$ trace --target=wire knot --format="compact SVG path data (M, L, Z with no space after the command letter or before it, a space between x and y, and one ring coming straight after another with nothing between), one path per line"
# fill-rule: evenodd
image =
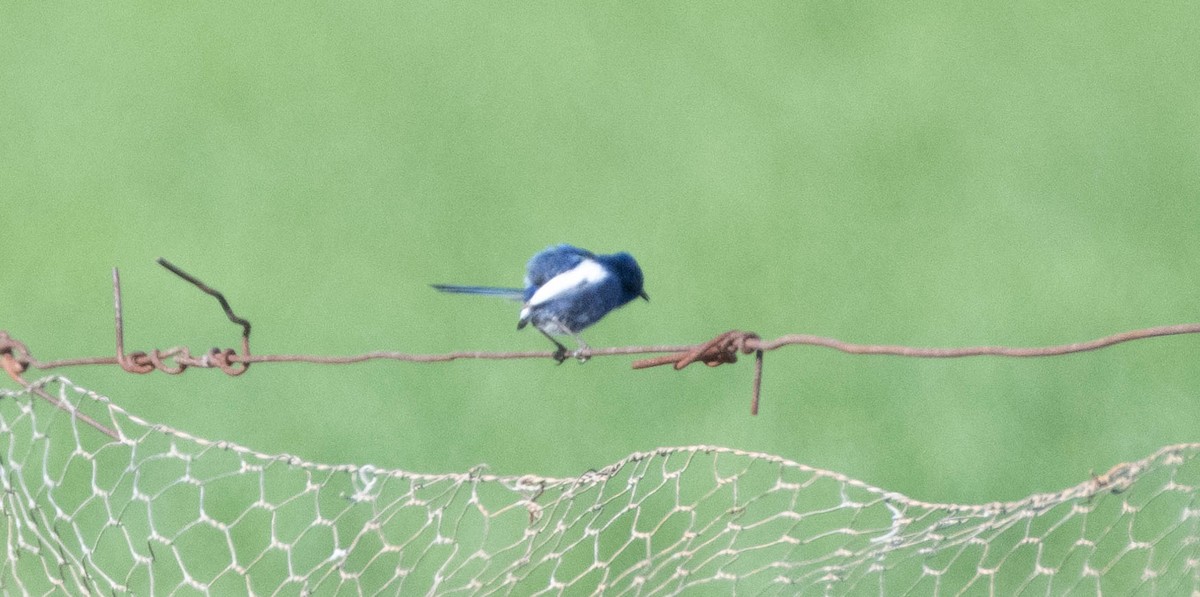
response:
M113 269L116 353L116 361L126 372L144 374L157 370L172 375L182 374L189 366L205 368L216 367L229 376L239 376L248 369L250 356L249 337L251 327L250 322L234 314L223 294L217 291L163 259L159 259L158 263L206 293L216 298L229 319L242 327L242 354L231 348L222 349L212 348L198 358L192 356L187 347L176 347L165 350L153 349L149 353L142 351L125 353L123 316L122 314L119 271ZM167 359L173 360L175 364L168 364Z
M702 362L711 368L728 363L736 363L738 352L755 355L755 368L752 392L751 415L757 415L760 401L763 355L759 335L753 332L737 330L731 330L689 350L668 355L635 361L631 366L635 369L640 369L671 364L675 370L680 370L697 361Z
M27 370L32 360L27 347L24 343L10 337L7 331L0 330L0 358L6 356L10 357L11 362L15 363L18 368L16 372L19 374Z
M631 366L635 369L639 369L672 364L674 369L680 370L695 362L703 362L706 366L714 367L728 363L737 363L738 353L751 354L758 350L754 342L760 339L759 335L753 332L732 330L719 335L705 343L683 352L635 361Z
M235 357L241 357L236 350L229 348L224 349L212 348L207 354L208 358L224 373L231 376L237 376L242 374L248 369L249 363L243 361L239 362L235 361ZM249 351L248 342L244 342L245 356L249 356Z
M143 351L137 351L129 353L125 353L119 350L117 356L117 360L122 369L130 373L145 374L155 370L155 365L151 360L148 354ZM155 350L156 356L159 351Z

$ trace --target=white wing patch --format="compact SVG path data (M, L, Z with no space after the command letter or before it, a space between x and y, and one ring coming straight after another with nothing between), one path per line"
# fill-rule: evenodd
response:
M591 259L584 259L575 267L552 278L536 290L528 302L527 307L535 306L546 302L583 284L592 284L600 281L608 275L607 270L597 262Z

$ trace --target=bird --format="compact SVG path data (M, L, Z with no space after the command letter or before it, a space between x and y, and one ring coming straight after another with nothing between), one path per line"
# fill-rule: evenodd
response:
M433 288L442 292L494 296L522 302L517 329L532 325L555 345L554 359L560 364L567 358L568 350L555 336L571 336L579 347L570 354L582 363L588 359L586 352L591 349L580 336L580 332L598 321L611 311L639 298L649 301L649 297L643 288L643 272L634 257L626 252L601 255L567 244L557 244L538 252L527 262L523 288L432 284Z

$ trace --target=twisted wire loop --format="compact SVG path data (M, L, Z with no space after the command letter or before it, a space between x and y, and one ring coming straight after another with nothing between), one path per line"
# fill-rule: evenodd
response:
M190 367L219 369L227 375L238 376L244 373L248 368L248 363L244 360L247 355L230 348L211 348L200 356L193 356L187 347L174 347L166 350L154 349L148 352L138 351L127 353L119 349L116 361L124 370L131 373L142 374L158 371L171 375L181 374Z
M711 368L728 363L736 363L738 359L738 352L755 355L755 367L752 391L751 414L757 416L760 402L763 355L761 338L757 333L739 330L731 330L721 334L710 340L691 349L667 355L634 361L632 368L639 369L671 364L675 370L680 370L695 362L702 362Z
M240 356L234 349L228 348L221 350L214 348L209 351L206 355L207 359L216 365L221 371L230 376L238 376L244 373L249 367L250 363L243 358L250 356L248 341L248 337L243 337L243 352Z
M212 348L200 357L193 357L187 347L176 347L165 350L154 349L149 352L137 351L126 353L124 346L124 325L121 303L120 280L118 269L113 269L114 308L115 316L116 361L127 373L146 374L156 370L171 375L181 374L189 367L218 368L227 375L239 376L249 368L251 354L249 344L250 322L234 314L223 294L207 285L164 259L159 258L158 263L204 292L216 298L229 319L242 327L242 354L231 348L222 349ZM174 364L167 363L169 358Z
M125 353L122 345L119 343L117 349L117 361L121 368L127 372L139 374L145 374L155 370L155 365L146 352L141 351L137 351L130 353Z
M7 331L0 330L0 358L9 357L5 359L17 374L25 372L29 367L32 360L27 347L24 343L10 337Z
M759 352L759 335L753 332L737 330L722 333L709 341L687 350L666 355L636 361L631 365L635 369L641 369L664 365L672 364L674 369L680 370L696 362L702 362L711 368L728 363L737 363L737 353L749 354Z
M180 374L187 368L187 364L180 362L177 358L175 367L169 366L163 360L163 356L170 356L170 351L164 353L158 349L154 349L149 353L148 357L154 368L165 373L173 375Z

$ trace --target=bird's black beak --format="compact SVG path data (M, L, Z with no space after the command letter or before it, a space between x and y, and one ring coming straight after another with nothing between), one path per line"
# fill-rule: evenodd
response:
M647 301L649 301L650 300L648 295L645 291L641 291L638 296L643 299Z

